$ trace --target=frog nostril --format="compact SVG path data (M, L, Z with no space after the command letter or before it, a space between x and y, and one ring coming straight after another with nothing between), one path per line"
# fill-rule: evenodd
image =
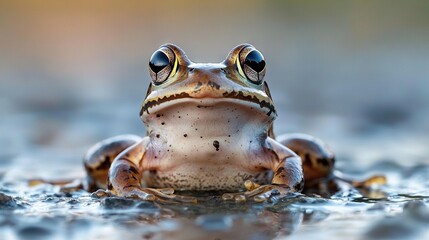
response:
M194 68L189 68L189 72L193 72L194 70Z

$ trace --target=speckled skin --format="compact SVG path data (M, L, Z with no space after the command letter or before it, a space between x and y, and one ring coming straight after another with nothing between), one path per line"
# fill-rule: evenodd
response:
M266 82L255 84L246 80L239 72L237 66L242 50L248 51L254 49L252 45L244 44L238 46L231 51L224 62L216 64L202 64L192 63L181 49L171 44L160 46L172 52L176 71L162 84L151 83L140 112L141 117L146 126L147 136L143 138L130 135L126 135L108 139L92 147L85 156L84 164L88 174L87 189L106 188L114 194L122 196L135 196L149 200L170 197L172 192L153 189L172 188L176 190L211 190L238 191L244 189L244 182L248 180L260 184L282 189L286 192L301 191L304 185L304 172L306 181L326 177L331 173L333 165L333 155L321 141L306 135L284 135L276 141L272 129L272 124L277 115Z

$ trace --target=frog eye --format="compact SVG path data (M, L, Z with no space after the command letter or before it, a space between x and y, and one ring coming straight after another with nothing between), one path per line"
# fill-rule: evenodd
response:
M150 59L149 64L150 75L152 79L152 82L156 85L162 84L164 82L170 77L174 76L177 70L177 59L174 53L170 48L166 47L162 47L153 53Z
M242 49L236 62L237 68L241 76L245 78L252 83L258 85L262 84L265 74L266 70L265 66L266 64L263 55L259 51L252 47L247 47Z

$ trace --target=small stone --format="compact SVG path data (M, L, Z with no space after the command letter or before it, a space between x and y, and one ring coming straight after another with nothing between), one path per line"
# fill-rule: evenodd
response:
M236 202L242 202L246 201L246 197L243 195L236 195L234 199Z
M137 201L132 199L123 198L117 197L109 197L102 199L101 204L102 207L106 209L127 209L131 208L135 206Z
M157 206L152 202L145 201L141 201L135 206L139 211L140 212L148 214L155 214L160 212L160 208Z
M226 193L222 195L222 200L226 201L231 200L235 199L234 198L234 195L229 193Z
M13 210L19 208L18 204L16 202L12 197L2 193L0 193L0 210Z
M98 190L92 193L91 196L91 197L96 198L103 198L113 196L110 193L104 190L100 189L98 189Z

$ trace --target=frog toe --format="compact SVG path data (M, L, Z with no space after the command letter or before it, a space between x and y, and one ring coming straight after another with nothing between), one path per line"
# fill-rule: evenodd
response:
M246 181L245 186L248 191L240 193L226 193L221 196L224 201L229 201L233 200L237 202L243 202L248 200L252 200L256 202L263 202L283 197L292 192L288 186L284 185L278 185L274 184L262 185L252 184Z
M151 188L145 188L144 190L150 193L156 197L155 201L165 203L195 203L197 202L197 198L191 196L187 196L174 194L174 189L170 188L157 189Z

